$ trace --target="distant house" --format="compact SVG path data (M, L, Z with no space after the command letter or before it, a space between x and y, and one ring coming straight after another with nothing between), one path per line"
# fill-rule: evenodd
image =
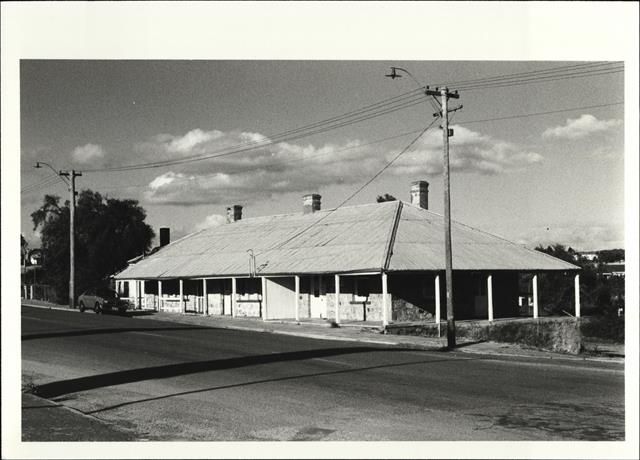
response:
M301 212L297 213L242 219L242 207L237 205L227 208L228 223L194 233L164 246L115 275L118 292L143 307L172 312L261 317L265 319L294 319L321 318L337 321L379 321L383 323L422 320L439 320L445 317L444 217L428 210L428 183L419 181L412 184L411 202L393 201L322 210L320 194L305 195ZM572 273L578 286L578 267L572 264L454 221L452 227L455 314L457 319L470 318L491 319L518 315L519 275L556 271ZM534 316L537 316L537 276L533 280ZM579 295L576 295L576 315L579 315Z
M601 264L602 271L602 275L606 278L615 277L625 277L625 261L617 261L610 263L605 263Z
M590 252L580 252L576 253L576 256L579 256L587 260L592 261L592 262L597 260L598 258L598 253L593 251L588 251Z

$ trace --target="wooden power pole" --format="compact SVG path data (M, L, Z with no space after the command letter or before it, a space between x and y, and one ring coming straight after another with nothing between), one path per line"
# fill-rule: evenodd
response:
M74 170L69 171L60 171L58 175L62 176L69 177L70 181L69 190L70 188L70 260L69 283L69 308L75 308L75 206L76 202L75 179L78 176L82 176L82 173Z
M444 172L443 170L444 182L444 224L445 232L446 296L447 326L447 340L448 348L454 348L456 345L454 311L453 302L452 259L451 227L450 204L450 172L449 149L449 139L453 134L453 130L449 130L448 119L449 110L448 107L448 99L452 98L456 99L460 97L457 92L449 92L446 87L438 89L430 90L427 86L426 94L432 96L441 96L441 114L442 120L443 142Z

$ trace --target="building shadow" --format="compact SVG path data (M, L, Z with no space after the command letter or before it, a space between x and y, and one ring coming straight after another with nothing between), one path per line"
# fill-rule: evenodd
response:
M295 380L309 378L343 374L388 368L422 364L428 364L451 361L453 360L449 358L443 359L420 360L407 362L355 368L298 375L258 380L240 383L224 385L175 393L154 397L141 399L117 404L86 412L89 415L116 409L127 406L182 396L219 390L269 383ZM482 359L483 358L470 357L468 358L458 358L455 360L465 361Z
M374 347L352 347L348 348L330 348L278 353L201 361L149 367L114 372L52 382L34 387L33 394L46 398L53 398L67 394L105 387L149 380L175 377L198 373L274 363L296 361L358 353L379 352L402 352L407 350L394 348Z
M137 327L90 329L56 332L46 332L22 335L21 340L24 341L48 338L70 337L103 334L107 334L129 332L141 332L164 331L198 330L216 330L221 328L201 326L178 326L174 327Z

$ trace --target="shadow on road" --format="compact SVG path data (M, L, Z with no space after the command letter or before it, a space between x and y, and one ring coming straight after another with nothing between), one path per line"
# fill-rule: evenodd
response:
M433 359L431 360L423 360L373 366L322 372L267 379L246 382L219 386L187 391L160 396L130 401L86 412L86 414L93 414L107 411L131 405L176 397L181 396L218 390L228 389L253 385L294 380L308 378L342 374L372 370L376 369L389 368L411 365L424 364L428 364L451 361L453 359ZM482 358L456 358L461 361L477 360ZM383 351L400 351L387 349ZM375 351L381 351L379 348Z
M141 368L96 375L47 383L34 388L33 393L41 397L52 398L71 393L89 390L104 387L148 380L174 377L197 373L282 362L312 359L349 354L386 351L384 352L400 352L404 350L391 348L358 347L350 348L331 348L279 353L202 361Z
M163 331L197 330L215 330L220 328L200 326L177 326L175 327L147 327L115 328L89 329L55 332L47 332L23 335L20 340L25 341L37 339L65 337L82 336L98 334L104 334L128 332L140 332Z

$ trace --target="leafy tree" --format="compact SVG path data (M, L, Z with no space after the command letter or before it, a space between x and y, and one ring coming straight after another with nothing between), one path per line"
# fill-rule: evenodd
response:
M618 308L624 305L624 280L604 277L599 265L581 256L570 248L558 244L551 246L543 247L538 245L535 249L571 263L581 267L580 278L580 286L581 308L585 314L616 314ZM563 273L546 273L539 276L539 298L541 307L551 314L562 314L562 311L573 312L574 297L573 284Z
M109 276L125 267L128 260L149 250L154 233L150 226L144 222L146 213L136 200L121 200L102 197L101 193L85 190L78 195L75 218L75 275L76 295L91 286L105 284ZM43 271L45 282L54 286L60 301L64 301L68 291L69 269L69 225L70 213L68 200L61 206L59 196L46 195L40 208L31 214L35 229L40 228L42 248L44 254Z
M28 245L29 247L28 243L22 234L20 235L21 241L21 264L26 265L27 261L27 257L29 252Z
M397 200L394 196L387 193L383 194L385 195L381 195L377 196L376 201L378 203L390 201L395 201Z
M598 261L602 263L608 263L620 261L625 259L625 249L612 249L610 250L601 250L597 252L598 256Z

